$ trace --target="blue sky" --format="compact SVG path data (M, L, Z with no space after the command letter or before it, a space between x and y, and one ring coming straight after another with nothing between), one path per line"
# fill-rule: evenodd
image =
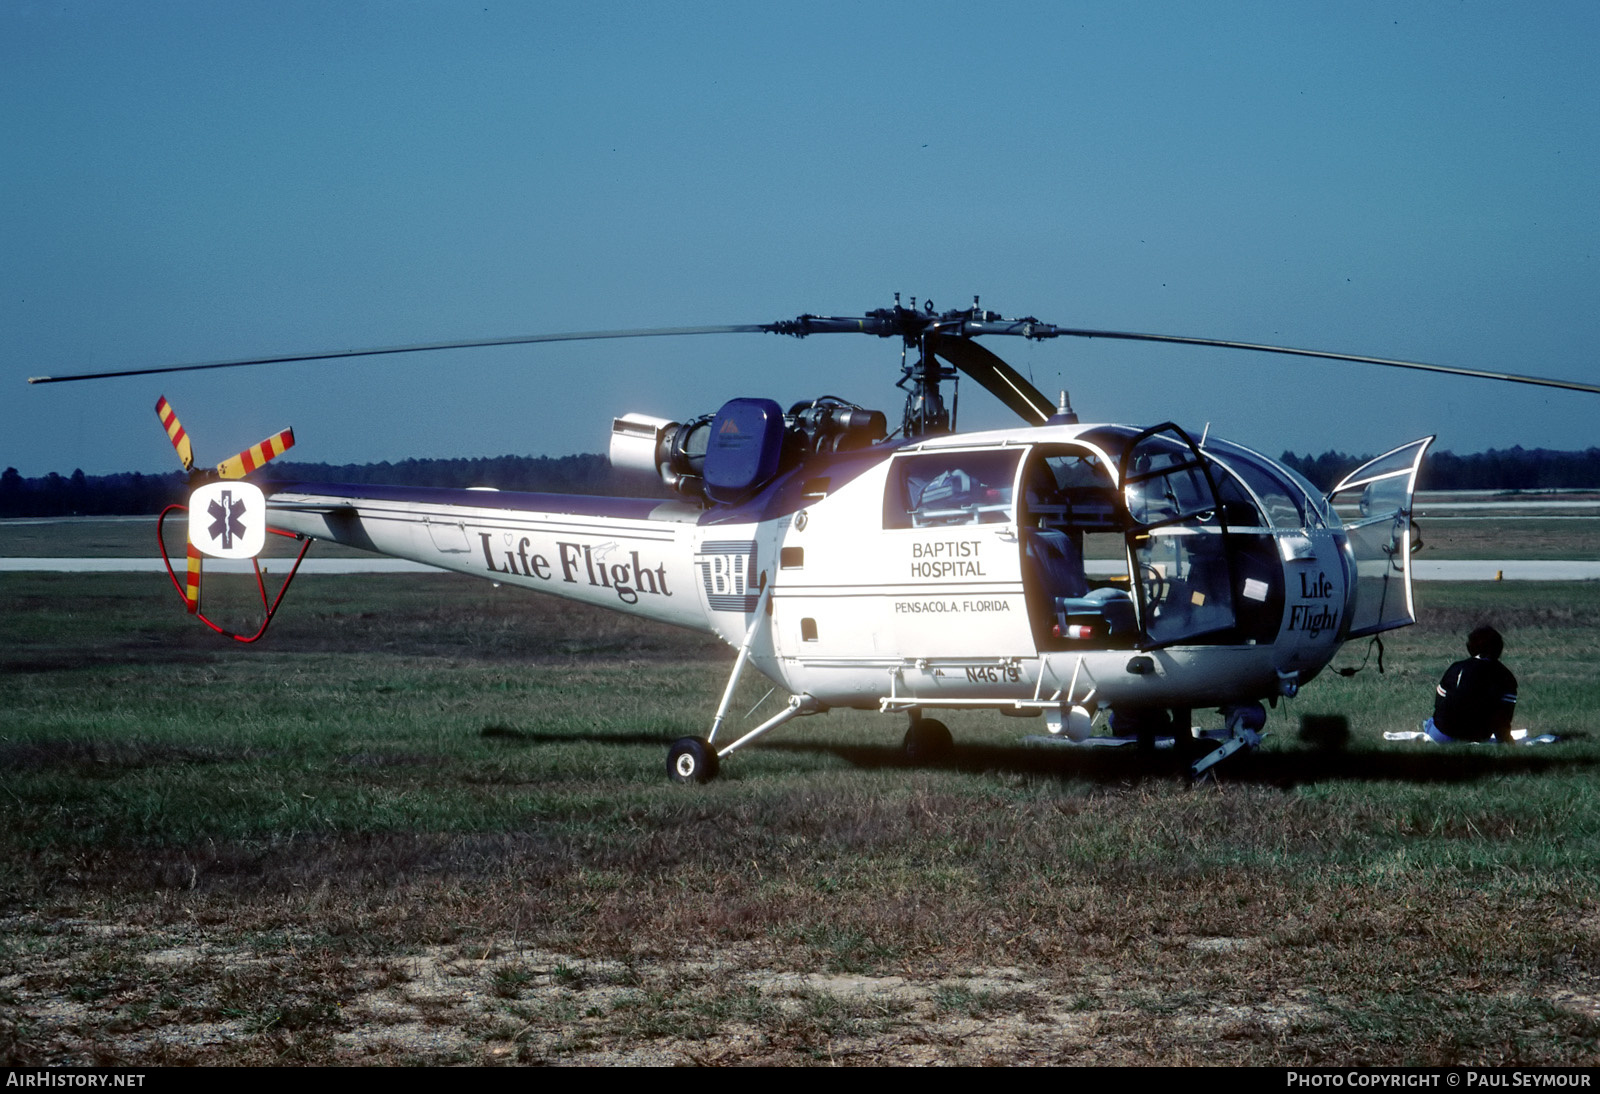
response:
M868 338L737 336L522 347L29 388L25 376L299 351L595 328L763 322L805 313L855 314L909 295L1064 324L1273 342L1600 382L1600 4L1403 3L846 4L232 3L9 1L0 6L0 319L0 462L26 473L175 468L152 406L166 394L209 463L290 424L302 459L340 461L604 450L611 416L632 410L680 419L739 396L840 395L898 416L896 345ZM1151 423L1172 418L1267 451L1378 450L1430 432L1458 453L1519 444L1575 449L1600 444L1600 397L1167 345L988 342L1047 392L1066 385L1084 419ZM1001 426L1007 414L976 389L962 392L963 426Z

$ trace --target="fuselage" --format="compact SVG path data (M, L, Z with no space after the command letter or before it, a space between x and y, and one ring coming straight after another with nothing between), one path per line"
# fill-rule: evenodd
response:
M735 504L698 505L637 499L299 483L266 484L274 527L720 635L776 682L823 705L906 710L920 705L1178 707L1224 706L1287 694L1319 672L1348 636L1411 621L1394 612L1385 570L1378 627L1358 601L1371 574L1334 509L1298 476L1256 452L1214 439L1197 446L1179 429L1077 424L937 437L804 459ZM1393 558L1395 528L1384 525L1385 549Z

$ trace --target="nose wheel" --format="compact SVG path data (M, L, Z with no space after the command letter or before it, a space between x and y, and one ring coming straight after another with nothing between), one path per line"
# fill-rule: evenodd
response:
M715 778L719 769L719 759L715 749L705 738L687 737L676 741L670 746L667 758L667 771L673 781L683 784L704 784Z
M939 720L918 718L912 721L904 737L903 748L907 758L913 762L937 761L948 756L953 747L953 738L948 728Z

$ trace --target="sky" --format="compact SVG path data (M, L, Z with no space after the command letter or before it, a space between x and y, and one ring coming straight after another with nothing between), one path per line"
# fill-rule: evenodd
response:
M299 459L332 462L605 451L612 417L631 411L682 420L739 396L841 396L899 417L898 343L863 337L742 335L527 346L41 386L25 377L294 352L574 330L767 322L804 313L853 315L909 297L1067 325L1265 342L1600 382L1600 6L1593 3L1160 3L824 3L230 2L0 2L0 429L0 463L31 475L176 469L153 405L165 394L209 464L290 425ZM1516 445L1574 449L1600 444L1600 396L1209 349L1087 341L986 342L1049 394L1064 386L1083 419L1206 428L1263 452L1377 452L1430 432L1459 453ZM963 428L1008 426L1008 412L972 386L960 398Z

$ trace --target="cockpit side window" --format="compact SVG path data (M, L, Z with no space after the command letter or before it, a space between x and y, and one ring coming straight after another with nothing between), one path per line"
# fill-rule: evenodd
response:
M898 458L893 465L885 495L884 528L921 528L1009 522L1015 519L1014 486L1020 449L939 451Z
M1148 431L1138 443L1136 452L1123 456L1123 497L1128 515L1136 525L1148 527L1184 521L1215 522L1215 498L1201 462L1191 451L1161 432Z
M1097 456L1084 452L1048 452L1031 460L1024 478L1023 521L1031 527L1079 532L1120 531L1116 502L1116 492L1109 471Z
M1127 513L1132 524L1126 532L1139 604L1139 622L1149 647L1224 638L1236 625L1233 539L1229 536L1225 501L1209 465L1214 464L1177 425L1168 422L1141 433L1123 454L1120 468Z

